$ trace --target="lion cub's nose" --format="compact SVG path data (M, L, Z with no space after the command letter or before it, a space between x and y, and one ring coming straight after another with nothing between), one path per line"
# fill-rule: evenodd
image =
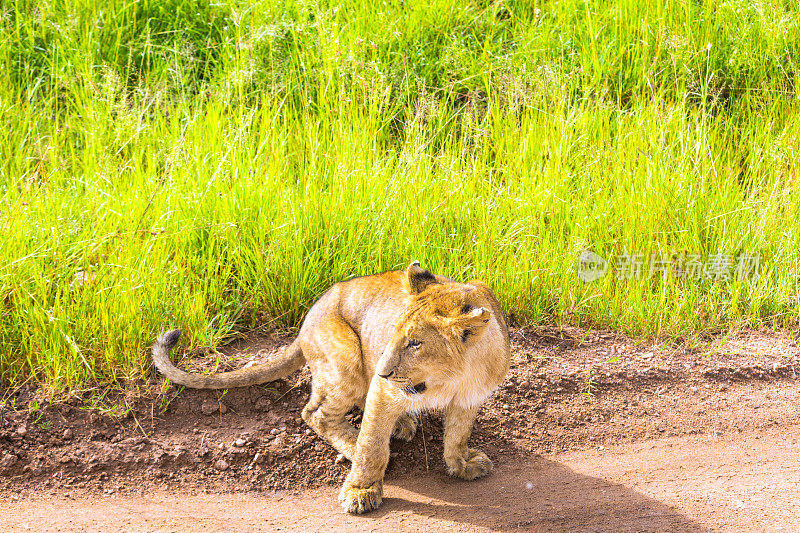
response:
M382 378L387 379L393 375L394 373L393 369L392 371L391 371L387 374L377 374Z

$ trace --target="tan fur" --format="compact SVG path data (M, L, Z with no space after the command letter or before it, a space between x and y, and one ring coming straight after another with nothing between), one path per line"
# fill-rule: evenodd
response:
M160 337L152 349L157 368L176 383L203 388L223 388L260 383L284 377L307 362L313 375L311 396L301 415L305 421L353 464L339 495L343 508L352 513L365 513L381 504L383 475L389 459L389 440L393 436L411 440L416 429L416 414L427 409L442 409L445 413L444 456L448 474L468 480L480 477L492 470L492 463L484 453L466 446L479 406L503 380L509 368L509 341L506 321L490 288L479 280L460 284L441 276L435 276L414 262L404 271L393 271L337 283L310 308L296 340L276 360L244 370L207 376L182 372L169 363L168 351L178 338L175 330ZM346 421L345 415L354 405L364 409L360 432Z

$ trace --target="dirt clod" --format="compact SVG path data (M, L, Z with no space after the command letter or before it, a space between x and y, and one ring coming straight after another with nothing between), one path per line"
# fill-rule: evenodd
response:
M268 411L271 407L272 403L268 397L262 396L257 399L253 408L257 411Z
M17 463L18 459L15 455L7 453L3 455L2 459L0 459L0 471L8 469L12 467Z
M209 416L214 414L218 411L220 407L219 402L212 400L207 399L202 402L200 409L203 415Z

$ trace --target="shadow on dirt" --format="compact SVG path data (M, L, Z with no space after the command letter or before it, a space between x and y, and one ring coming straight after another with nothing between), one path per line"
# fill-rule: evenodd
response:
M562 531L709 531L672 507L645 496L625 486L577 473L557 462L538 457L524 461L515 461L499 468L487 478L473 482L467 482L451 479L442 473L396 480L388 488L389 495L380 509L374 513L363 517L365 521L379 520L386 515L406 511L422 517L432 517L495 530L524 529Z

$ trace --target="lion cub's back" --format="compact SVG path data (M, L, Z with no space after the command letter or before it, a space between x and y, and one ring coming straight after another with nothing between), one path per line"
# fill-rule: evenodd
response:
M341 323L345 323L358 335L363 353L368 356L382 350L392 333L394 325L405 307L408 296L403 289L402 282L404 271L389 271L383 273L358 277L336 283L319 298L307 313L300 331L300 336L313 335L313 330L332 320Z

